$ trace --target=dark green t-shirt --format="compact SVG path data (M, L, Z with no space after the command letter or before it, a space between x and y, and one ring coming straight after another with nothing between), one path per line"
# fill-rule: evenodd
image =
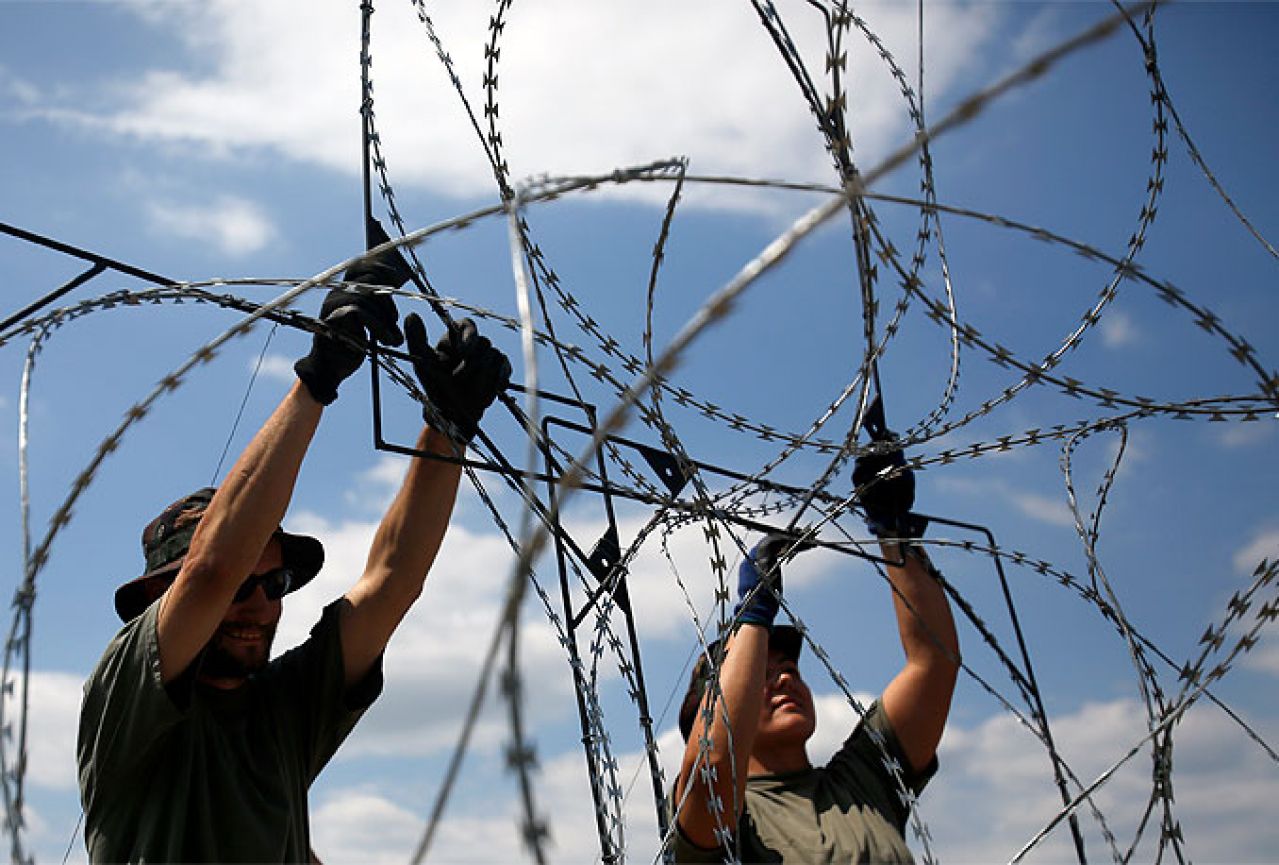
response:
M338 619L340 602L330 603L304 643L279 657L235 691L225 691L199 684L188 673L166 687L161 683L157 632L158 602L118 632L85 685L77 749L87 848L92 862L307 862L310 852L307 789L382 688L381 662L354 688L345 689Z
M900 765L904 781L914 794L920 793L938 766L935 759L918 775L912 773L880 703L876 700L852 734L826 766L786 774L749 777L746 787L746 806L738 823L739 858L742 863L905 863L914 861L902 834L909 814L885 757ZM718 849L705 850L691 843L677 828L672 841L676 863L716 863L726 861L725 851Z

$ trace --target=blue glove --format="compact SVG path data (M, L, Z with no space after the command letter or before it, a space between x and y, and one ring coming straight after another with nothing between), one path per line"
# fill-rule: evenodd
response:
M764 537L743 560L739 568L738 583L738 602L734 609L734 617L738 622L758 624L770 629L779 610L779 601L782 591L782 577L779 556L781 552L794 544L794 540L783 534L773 533ZM754 594L747 603L747 599L753 590Z

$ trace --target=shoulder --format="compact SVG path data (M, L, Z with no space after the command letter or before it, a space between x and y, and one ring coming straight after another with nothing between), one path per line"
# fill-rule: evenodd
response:
M157 624L158 600L135 618L124 624L112 638L85 683L84 688L86 701L95 694L122 688L137 690L150 688L162 689Z
M383 683L380 659L362 680L349 687L345 685L341 622L344 609L350 603L344 598L339 598L326 605L304 641L273 660L259 676L260 682L275 700L291 706L306 704L313 708L333 705L345 711L363 711L380 695Z
M850 773L856 775L861 783L877 783L894 789L903 786L916 795L920 794L939 766L936 757L920 772L913 772L881 701L875 700L843 745L826 766L825 771L836 777L846 776Z
M271 661L265 672L269 675L281 675L300 667L327 664L340 663L341 639L339 624L343 599L338 599L325 606L303 642L289 649Z

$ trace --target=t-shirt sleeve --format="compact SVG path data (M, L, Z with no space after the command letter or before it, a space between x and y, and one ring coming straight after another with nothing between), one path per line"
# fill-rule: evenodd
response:
M674 861L678 865L685 863L699 863L723 863L732 858L720 847L708 849L699 847L687 838L677 824L673 827L670 843Z
M269 698L280 702L275 717L292 720L293 728L289 733L306 776L313 781L348 735L365 711L380 695L383 683L381 656L362 679L349 687L344 685L345 674L342 654L340 624L341 605L346 601L340 598L325 608L306 641L283 655L273 663L265 692Z
M679 816L675 811L679 804L672 785L666 797L666 814L670 820L670 835L666 840L666 846L678 865L706 862L726 862L731 861L736 858L722 847L702 847L695 845L679 826Z
M112 640L85 684L78 732L77 759L86 809L93 809L95 796L110 796L110 784L134 785L152 750L163 735L185 716L189 683L186 675L167 687L162 683L157 628L159 604L158 600L139 616L124 626Z
M670 819L670 834L666 844L677 865L684 863L723 863L731 858L722 847L703 848L693 843L685 834L679 824L678 816L675 812L677 801L673 786L667 797L667 813Z
M938 769L936 755L920 773L913 771L880 701L876 700L850 736L827 765L827 772L840 783L858 788L865 801L871 802L901 830L909 816L909 804L897 779L898 774L911 795L918 796Z

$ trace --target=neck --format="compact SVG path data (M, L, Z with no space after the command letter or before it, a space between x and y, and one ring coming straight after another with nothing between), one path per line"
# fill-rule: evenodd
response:
M214 677L203 675L199 675L196 680L204 685L221 690L234 690L244 685L247 679L243 678Z
M747 768L747 776L770 775L782 774L804 770L811 768L804 744L796 746L772 749L761 749L757 747L750 756Z

